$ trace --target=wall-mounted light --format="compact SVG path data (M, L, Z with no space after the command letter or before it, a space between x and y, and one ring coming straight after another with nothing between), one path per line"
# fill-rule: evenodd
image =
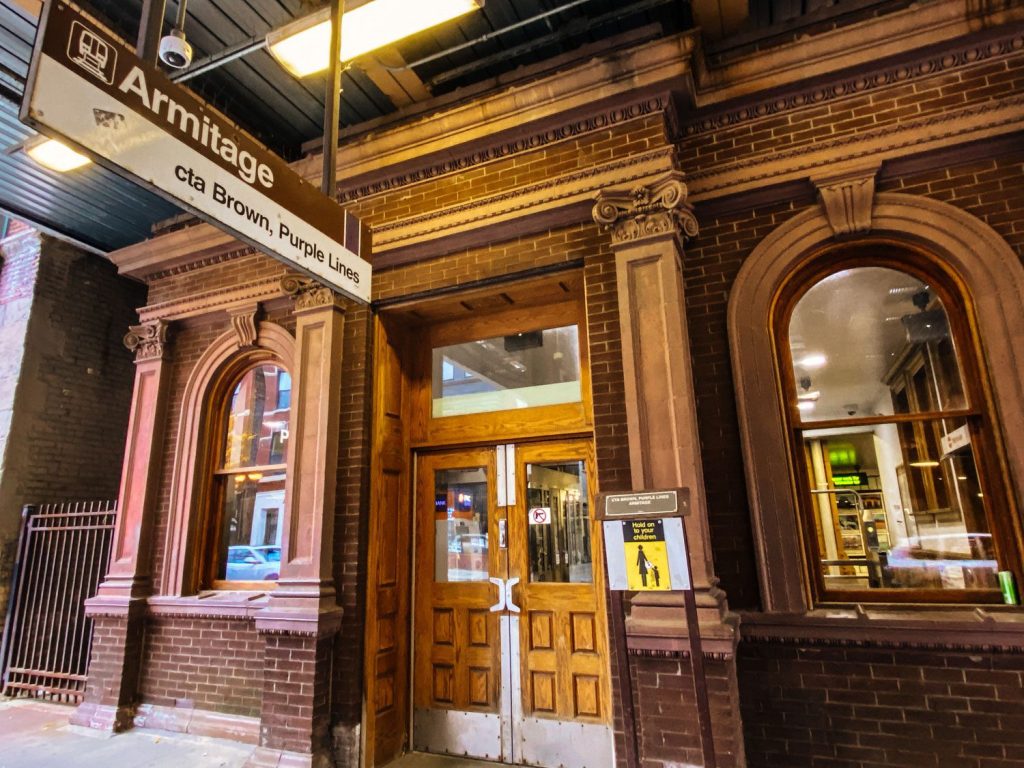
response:
M483 7L484 0L374 0L344 13L342 22L341 61L349 61L371 51ZM296 77L303 77L327 69L330 38L329 7L270 33L267 37L267 45L274 58L288 71Z
M34 161L51 170L63 173L85 166L91 162L88 157L72 149L65 144L55 139L45 139L25 147L25 151Z

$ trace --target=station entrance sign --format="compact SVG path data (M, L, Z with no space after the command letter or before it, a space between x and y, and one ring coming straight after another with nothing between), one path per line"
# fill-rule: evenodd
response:
M41 18L21 112L22 121L79 149L104 167L149 189L207 221L357 301L370 301L369 231L356 218L292 170L288 164L186 88L171 81L158 67L140 60L128 44L66 0L48 0Z

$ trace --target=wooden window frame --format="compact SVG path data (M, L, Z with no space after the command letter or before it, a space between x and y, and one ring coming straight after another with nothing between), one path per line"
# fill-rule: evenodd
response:
M424 330L422 343L415 354L411 384L414 405L411 432L413 447L492 442L496 439L583 435L592 433L592 398L588 339L585 314L582 300L574 298L553 304L488 313L479 317L438 322ZM440 417L432 417L432 350L439 347L510 334L548 329L575 324L578 334L581 398L577 402Z
M269 351L256 349L238 356L230 362L208 391L206 408L207 412L204 458L198 469L202 475L202 513L197 545L196 582L200 590L269 592L277 587L277 581L243 581L218 579L222 515L224 511L223 486L222 477L257 470L280 471L287 477L289 466L287 461L278 464L227 469L222 466L224 445L233 390L247 373L265 365L273 365L292 374L284 363ZM286 504L278 524L282 527L286 525Z
M999 568L1021 573L1020 528L1011 490L1005 480L1006 460L1002 452L999 425L995 418L990 384L981 363L983 355L966 289L938 266L928 252L903 244L871 242L826 247L814 254L782 283L771 306L770 333L776 367L779 402L782 406L791 474L791 488L797 509L805 572L814 605L863 603L988 604L1002 602L998 590L870 589L829 590L824 583L813 499L806 489L811 486L803 450L803 432L812 430L896 423L924 424L939 419L964 419L968 423L973 445L979 446L974 456L978 480L986 499L985 512ZM947 314L961 372L966 408L803 422L793 394L798 392L789 341L789 327L796 305L808 291L826 277L844 270L869 267L889 268L924 281L938 296Z

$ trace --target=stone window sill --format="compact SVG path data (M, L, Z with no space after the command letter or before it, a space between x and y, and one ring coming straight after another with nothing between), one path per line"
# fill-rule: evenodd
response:
M149 615L214 619L227 619L252 620L259 611L266 607L270 593L259 591L219 591L205 591L193 596L159 596L149 598L147 602Z
M870 606L856 605L847 607L823 607L801 614L782 613L741 612L741 637L752 640L773 640L785 642L838 643L905 646L910 647L974 649L1024 651L1024 608L1013 606L952 606L948 607Z

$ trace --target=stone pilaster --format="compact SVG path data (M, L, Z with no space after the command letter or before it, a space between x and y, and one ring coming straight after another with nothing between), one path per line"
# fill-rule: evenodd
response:
M337 603L333 574L333 545L343 366L344 303L332 290L312 280L289 275L281 285L293 299L296 318L296 346L290 443L286 492L289 516L283 535L280 579L267 605L256 617L256 626L267 642L260 745L249 766L286 764L315 766L328 763L328 747L331 646L340 626L342 612Z
M718 586L712 559L686 316L686 297L682 274L685 240L697 234L698 226L681 172L671 172L653 183L626 190L609 190L599 194L593 213L595 221L610 232L615 253L632 487L637 490L683 487L691 490L691 513L685 522L704 656L726 665L716 675L731 681L727 687L736 694L735 652L738 641L737 617L729 612L725 594ZM637 669L651 663L644 660L652 657L681 658L690 654L681 593L640 593L634 597L626 624L628 645L632 653L642 655L635 662ZM713 722L716 744L730 744L729 765L743 765L738 696L730 695L732 707L716 707Z
M136 354L136 370L110 566L96 596L86 601L86 614L94 619L94 640L85 700L72 717L72 722L104 730L120 730L130 727L136 699L136 688L141 654L145 600L151 592L150 562L155 509L157 500L168 395L168 357L169 325L162 319L131 327L123 340L125 345Z

